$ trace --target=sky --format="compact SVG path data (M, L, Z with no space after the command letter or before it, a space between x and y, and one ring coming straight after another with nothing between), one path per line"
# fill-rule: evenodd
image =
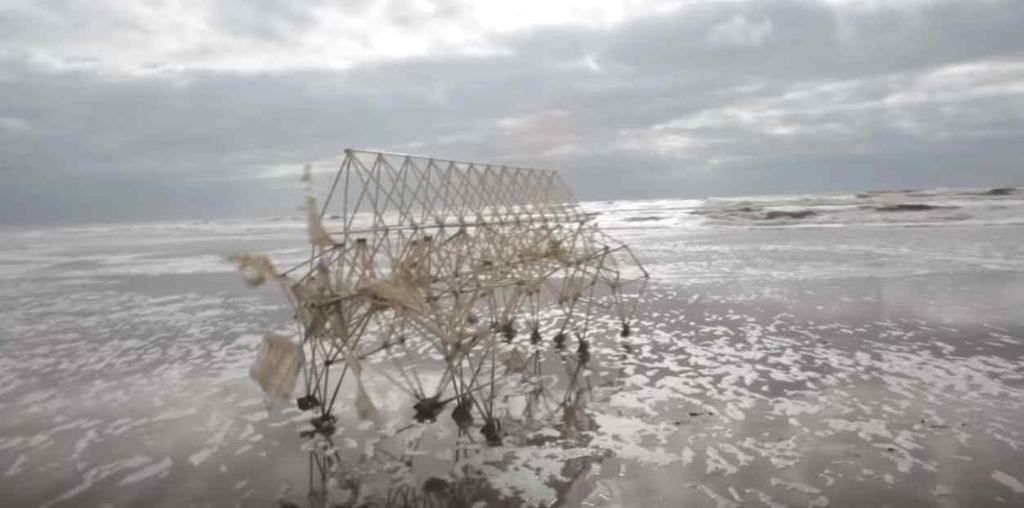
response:
M0 3L0 224L68 223L293 214L302 203L299 175L307 162L324 176L337 167L347 147L558 169L582 200L830 192L876 189L1024 185L1024 2L1018 0L710 1L686 0L348 1L240 0L210 1L4 0Z

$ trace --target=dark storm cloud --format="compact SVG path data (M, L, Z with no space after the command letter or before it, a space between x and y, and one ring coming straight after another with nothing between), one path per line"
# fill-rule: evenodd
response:
M545 26L491 38L498 51L484 54L382 58L345 68L193 69L147 73L114 72L79 61L55 63L30 50L33 43L44 49L58 34L39 35L24 27L39 11L15 20L0 14L0 25L19 24L17 34L4 36L0 77L0 164L5 182L0 209L7 222L49 219L276 213L294 208L276 189L292 189L294 182L266 177L308 161L332 161L346 145L561 168L583 198L673 196L1022 183L1019 162L1024 142L1024 4L1017 2L909 2L870 7L825 2L697 2L667 13L633 19L613 26ZM261 44L287 45L318 24L317 9L269 1L236 7L224 3L208 15L220 32ZM414 11L391 8L390 22L406 28L427 21ZM465 7L454 3L432 11L431 17L465 15ZM46 27L74 27L66 18L50 12ZM381 6L367 1L352 16Z

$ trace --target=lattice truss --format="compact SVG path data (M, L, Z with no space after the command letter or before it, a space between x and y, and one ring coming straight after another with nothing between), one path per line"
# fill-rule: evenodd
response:
M363 419L380 417L363 382L367 368L410 396L411 416L419 422L434 422L447 406L462 436L478 426L487 443L500 444L504 434L501 419L569 418L581 391L576 378L589 359L594 323L614 321L618 334L626 338L648 275L629 248L600 231L555 171L348 150L321 207L311 194L308 198L309 260L281 274L264 257L249 255L237 259L255 283L270 275L280 281L295 307L299 340L270 336L252 373L270 395L288 396L301 379L300 409L314 411L313 433L332 435L343 384L350 386L354 408ZM528 402L516 412L501 404L511 392L522 394ZM562 364L553 375L542 371L552 357Z

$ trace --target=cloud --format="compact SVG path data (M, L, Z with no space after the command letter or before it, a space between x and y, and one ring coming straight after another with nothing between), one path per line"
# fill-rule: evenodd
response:
M757 21L752 21L743 16L735 16L728 20L715 25L709 30L707 38L710 45L719 47L738 46L761 46L772 34L772 24L769 19L763 18Z
M545 26L612 26L626 20L680 4L685 0L571 0L555 2L544 0L521 0L513 3L446 0L375 0L290 2L282 0L254 0L138 2L110 0L66 0L46 2L11 0L0 14L0 42L4 53L26 55L38 62L58 68L91 68L106 72L134 74L176 72L193 70L262 72L267 70L343 69L378 60L436 55L478 55L504 52L498 40L502 34Z
M30 2L0 12L0 90L0 169L9 195L62 195L63 206L20 199L0 204L5 220L46 215L56 221L81 216L124 218L141 215L279 213L291 211L294 204L279 196L255 207L234 190L266 196L294 187L292 180L272 178L311 160L326 168L349 146L559 168L584 198L677 196L1020 183L1019 150L1024 130L1024 4L1009 1L801 2L573 3L548 11L542 2L525 4L526 16L468 2L423 2L412 5L367 0L347 4L344 13L326 4L267 2L130 4L65 2L61 9ZM88 191L74 198L53 190L70 180ZM128 190L139 203L125 211L117 203ZM215 188L237 197L210 204Z
M20 118L12 117L0 117L0 131L2 131L6 134L12 137L30 130L31 126L28 122Z

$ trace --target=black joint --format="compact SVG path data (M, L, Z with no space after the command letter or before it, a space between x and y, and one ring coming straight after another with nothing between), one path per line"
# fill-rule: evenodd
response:
M590 357L589 348L589 343L584 339L580 338L578 347L577 351L581 363L587 363Z
M461 429L465 429L473 425L472 406L471 407L472 401L467 397L463 397L453 410L451 413L451 417L456 424Z
M297 399L297 404L299 409L304 411L312 409L318 406L319 402L315 395L310 394Z
M535 345L541 342L542 338L538 328L534 327L531 333L530 340L531 344Z
M441 401L436 397L427 397L419 400L413 407L415 413L414 417L418 423L436 422L437 417L445 407L446 402Z
M485 422L481 429L481 433L485 438L488 445L496 447L502 445L502 438L500 424L495 418L488 418Z
M510 342L516 336L517 332L513 321L509 320L501 326L500 330L506 341L506 342Z

